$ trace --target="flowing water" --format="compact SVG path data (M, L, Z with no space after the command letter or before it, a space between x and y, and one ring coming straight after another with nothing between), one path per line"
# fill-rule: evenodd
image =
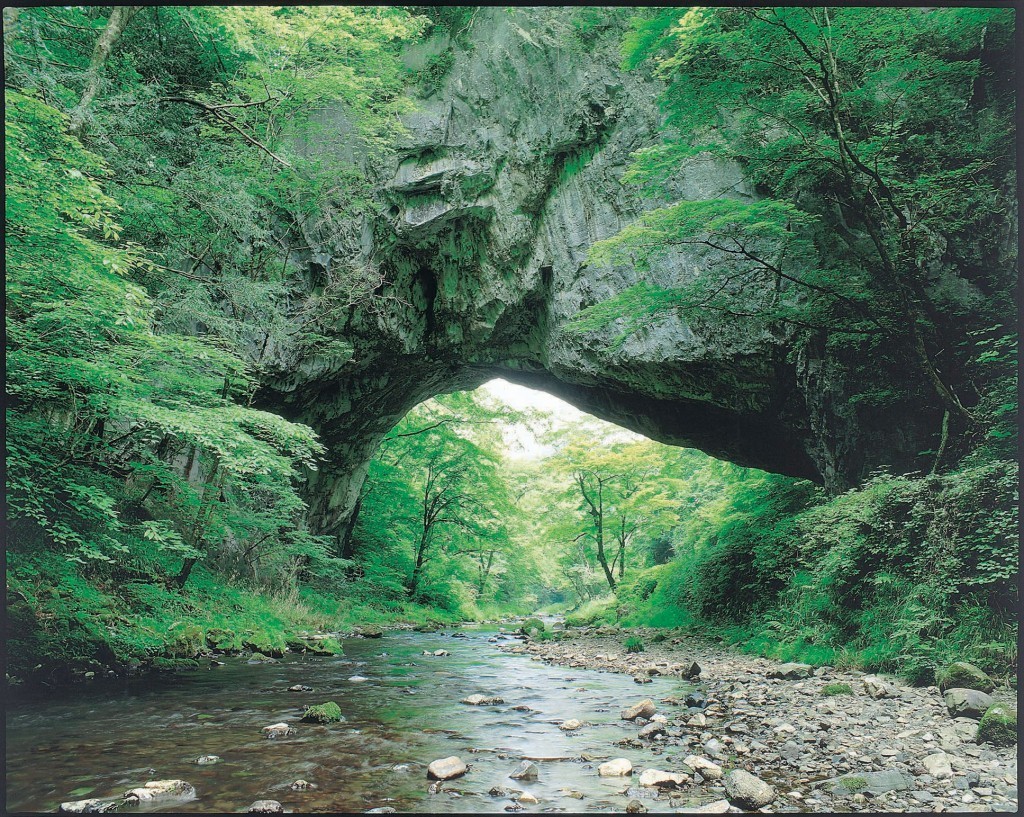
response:
M149 780L182 778L196 787L197 799L156 805L151 811L242 812L256 799L274 799L295 812L359 812L388 805L400 812L502 812L512 801L487 792L498 785L529 792L541 801L527 811L623 811L630 778L600 778L596 768L604 757L627 757L636 765L670 768L670 760L651 749L615 748L614 741L636 735L636 726L619 719L620 709L645 697L684 695L691 687L677 678L657 678L642 687L623 675L545 665L526 656L501 653L488 639L494 632L467 627L464 638L443 634L389 633L382 639L346 640L344 658L288 656L276 664L248 665L243 658L226 659L226 665L196 672L134 680L122 687L96 686L7 701L7 811L55 811L61 801L118 795ZM469 773L430 795L425 768L430 761L456 754L472 766ZM332 700L340 705L347 722L323 726L298 722L305 706ZM507 778L523 758L534 759L540 771L537 781L515 781ZM298 729L292 737L270 741L261 735L262 726L286 720ZM504 698L504 705L468 706L458 701L474 693ZM574 717L590 724L575 734L560 732L557 724ZM298 778L317 784L315 789L294 792L289 785ZM195 758L211 753L223 759L214 765L195 765ZM653 811L669 811L667 800L644 802ZM449 657L423 656L422 650L449 649ZM287 692L292 684L311 685L313 693ZM585 793L585 800L570 798L562 789ZM526 704L532 712L515 711L512 707Z

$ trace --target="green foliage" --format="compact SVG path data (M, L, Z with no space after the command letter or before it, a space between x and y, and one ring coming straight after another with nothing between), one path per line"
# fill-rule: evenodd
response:
M841 683L835 683L824 686L821 691L821 696L829 697L843 695L853 695L853 689L849 684Z
M862 487L826 500L791 480L768 476L732 484L725 494L725 506L715 516L694 521L689 548L681 550L672 562L646 572L658 584L646 603L633 600L627 622L667 626L679 624L721 633L744 649L776 658L899 672L920 683L929 683L936 669L955 659L967 659L992 672L1010 672L1016 660L1016 630L1011 612L1016 606L1016 513L1013 499L1016 467L1010 462L989 462L942 477L876 476Z
M624 646L627 653L637 653L644 652L644 644L642 639L637 636L630 636L625 639Z
M301 719L301 721L321 724L325 724L339 722L344 720L340 707L336 702L330 701L323 704L311 706L306 709Z

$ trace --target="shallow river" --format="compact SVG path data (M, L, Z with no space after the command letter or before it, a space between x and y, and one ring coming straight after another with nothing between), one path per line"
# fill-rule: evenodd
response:
M122 687L82 687L44 697L11 699L7 709L7 811L54 811L61 801L118 795L149 780L179 778L196 786L197 799L149 810L204 812L242 812L256 799L276 799L293 812L359 812L384 805L403 811L452 812L503 811L512 801L487 794L494 785L527 791L541 800L526 811L623 811L629 778L599 778L595 762L580 761L580 755L629 758L635 765L671 768L653 751L614 747L614 741L636 735L636 727L619 719L620 709L645 697L681 695L693 687L677 678L657 678L641 688L629 676L545 665L526 656L504 654L486 639L494 632L467 627L464 639L445 634L387 633L383 639L348 639L344 658L289 656L274 665L247 665L242 658L226 659L226 665L196 672L131 681ZM425 768L431 760L456 754L472 766L467 776L446 783L441 793L429 794ZM347 720L330 726L297 723L305 706L330 700L338 702ZM507 777L523 758L535 759L540 771L538 781L513 781ZM299 730L290 738L274 741L263 738L261 727L287 720ZM470 706L458 702L474 692L504 698L504 705ZM561 733L556 724L573 717L591 724L576 734ZM317 784L316 790L292 791L289 785L298 778ZM222 757L220 764L195 765L195 758L208 753ZM314 693L289 693L286 688L296 683L314 687ZM644 801L651 811L668 811L668 801ZM449 649L450 657L422 656L422 650ZM563 788L585 793L583 801L565 795ZM521 703L533 708L531 713L512 710ZM348 680L356 675L370 679L364 683Z

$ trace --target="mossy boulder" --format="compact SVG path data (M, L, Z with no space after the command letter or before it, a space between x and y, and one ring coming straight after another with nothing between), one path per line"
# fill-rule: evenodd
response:
M322 704L308 707L301 719L304 722L324 724L344 721L339 705L336 702L330 701Z
M989 743L996 746L1009 747L1017 744L1017 730L1016 711L1002 704L997 703L989 707L980 720L977 732L977 743Z
M546 631L546 628L544 622L537 618L528 618L523 623L519 630L520 633L528 636L535 637Z
M240 636L232 630L221 628L209 628L206 632L206 644L212 649L222 653L237 653L243 651L243 642Z
M247 629L242 635L242 643L244 648L254 652L262 653L275 658L282 658L288 646L284 638L280 633L255 632Z
M378 638L382 638L384 633L383 629L375 625L363 625L356 629L358 633L361 637L374 639Z
M199 662L193 659L183 659L156 657L151 660L151 665L154 670L161 672L191 671L199 669Z
M168 628L167 639L164 650L167 656L175 658L195 658L205 646L205 635L199 626L192 624L175 623Z
M994 681L981 669L967 662L958 661L952 663L941 672L938 677L938 687L944 692L948 689L957 688L977 690L986 693L991 693L995 687Z
M337 639L328 636L320 637L296 637L288 637L286 644L289 651L303 653L309 653L319 656L331 656L344 654L343 647Z

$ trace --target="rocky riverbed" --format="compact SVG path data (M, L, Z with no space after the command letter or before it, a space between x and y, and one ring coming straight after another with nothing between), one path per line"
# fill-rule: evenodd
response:
M938 687L910 687L893 678L883 678L849 670L780 663L735 652L722 646L687 635L651 643L654 632L583 628L568 630L561 640L505 644L502 651L528 655L539 662L632 675L637 683L636 701L623 701L624 707L644 699L647 679L664 675L691 676L699 691L685 697L653 698L654 712L623 723L631 733L616 743L623 747L654 743L664 760L664 773L686 773L689 782L681 786L637 786L634 812L668 799L670 807L702 799L701 810L739 811L737 788L757 788L757 781L769 784L745 806L770 811L962 812L1017 811L1017 749L977 742L978 717L953 717ZM629 634L636 634L646 643L643 653L626 653L622 642ZM1013 707L1014 690L996 688L990 697ZM575 717L570 699L562 716Z

